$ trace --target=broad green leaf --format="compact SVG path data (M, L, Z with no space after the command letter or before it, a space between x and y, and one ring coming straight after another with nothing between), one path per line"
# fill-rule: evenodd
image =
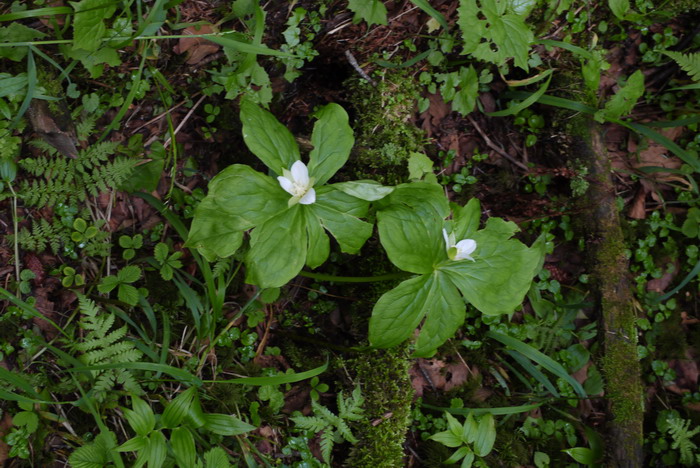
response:
M160 241L154 248L154 257L157 261L164 264L168 256L169 250L168 245Z
M431 217L435 215L445 219L449 214L449 203L443 191L443 187L438 184L429 182L414 182L398 185L390 195L379 201L376 204L378 210L383 210L394 205L406 206L422 216Z
M46 34L31 28L25 26L18 22L14 22L8 26L0 28L0 43L17 42L26 42L45 37ZM23 60L27 54L28 47L13 46L15 47L0 47L0 58L7 58L16 62Z
M306 265L311 268L316 268L325 262L329 255L330 249L330 242L318 217L315 215L313 209L305 210L306 224L306 229L308 237L308 241Z
M257 428L233 416L225 414L206 414L204 427L205 429L214 433L226 436L232 436L242 434L256 429Z
M337 186L343 184L334 184L320 187L316 190L317 200L312 206L317 205L326 208L336 210L349 215L359 218L363 217L367 214L369 203L364 199L347 193Z
M529 288L542 254L541 249L535 247L529 248L517 240L506 240L511 222L495 221L487 223L486 229L475 232L472 237L477 243L476 251L472 254L475 261L465 260L444 262L438 270L445 272L467 300L484 314L491 315L511 313L522 301Z
M479 0L479 6L476 0L460 0L459 15L458 23L462 32L464 41L464 54L471 54L478 59L499 65L503 64L510 58L514 58L515 65L527 71L529 67L527 63L530 44L534 39L534 35L525 22L524 17L507 11L507 2L498 0Z
M110 17L114 13L116 1L112 0L82 0L79 2L68 2L73 6L75 13L73 22L74 34L73 44L77 48L89 51L95 51L100 47L102 39L105 35L106 31L106 26L103 19Z
M348 8L355 13L353 20L354 23L358 23L362 20L365 20L370 27L373 24L387 25L387 12L386 8L381 0L348 0Z
M381 199L390 194L394 189L394 187L383 186L378 182L371 180L360 180L358 181L353 181L333 184L332 187L346 194L359 199L367 201L376 201Z
M129 424L136 433L138 435L147 435L152 431L155 426L155 417L149 405L138 397L134 396L132 398L132 409L123 408L123 413Z
M135 306L138 302L139 294L137 288L128 284L120 284L118 290L118 298L119 300L132 306Z
M479 420L477 433L474 442L474 451L476 455L483 457L489 454L493 447L496 437L495 421L492 414L486 412Z
M92 78L98 78L103 74L104 64L112 66L117 66L121 64L121 60L116 50L110 47L104 47L100 48L95 51L88 51L73 45L67 45L58 46L62 54L71 59L79 60L89 72ZM132 90L133 92L137 89L135 85Z
M37 429L39 421L37 413L30 411L22 411L12 416L12 424L17 427L22 426L26 426L27 431L30 433L34 433Z
M226 168L213 179L209 185L209 193L196 208L186 245L198 249L210 262L218 256L224 258L236 252L242 243L244 231L262 223L282 211L287 209L289 196L279 185L277 181L244 165L233 165Z
M432 301L424 323L421 329L414 356L421 357L428 357L434 354L435 350L451 337L464 322L466 307L456 287L442 274L436 271L431 295Z
M412 152L409 157L408 161L409 179L413 179L418 180L422 179L424 175L433 173L433 163L431 159L423 153L416 152Z
M462 67L459 72L458 79L459 77L458 85L459 89L455 91L454 95L451 100L453 110L465 115L470 113L474 110L479 91L479 82L476 71L472 65L468 67Z
M226 452L222 448L218 447L214 447L208 451L204 454L205 468L229 468L230 466Z
M566 453L579 463L589 466L593 466L598 460L595 459L594 453L591 449L584 447L576 447L568 449L562 451Z
M630 9L630 4L629 0L608 0L608 3L611 10L616 17L621 20L625 19L626 16Z
M346 213L345 213L318 203L311 206L309 211L312 211L321 221L323 227L329 231L338 242L343 252L354 254L358 252L372 233L373 228L372 225Z
M145 457L147 460L148 468L161 468L166 459L167 451L167 443L165 437L161 431L153 431L149 437L147 448L145 450Z
M390 208L377 213L379 235L381 243L386 251L389 258L398 268L413 273L424 274L432 272L435 265L446 258L445 246L442 231L443 219L433 211L426 211L422 214L411 208L399 205Z
M644 76L641 70L637 70L629 77L626 84L605 104L605 108L596 112L594 116L595 120L601 123L608 119L617 119L622 116L630 113L636 104L638 100L645 92L644 80Z
M193 386L182 392L168 404L164 411L160 421L163 428L174 428L180 425L188 413L188 409L197 395L197 387Z
M297 275L302 268L306 261L308 243L306 229L305 217L301 210L307 207L296 205L271 218L253 230L250 237L250 249L247 255L246 266L247 264L246 282L256 285L262 288L281 287Z
M243 138L249 149L268 167L278 175L282 175L284 169L289 170L294 162L300 159L299 149L293 136L286 127L279 122L271 113L261 108L247 99L241 101L241 120L243 124Z
M193 434L185 427L178 427L173 429L170 436L170 444L177 462L180 467L194 467L196 458L196 449Z
M315 113L315 117L318 119L314 126L311 141L313 148L309 154L309 162L308 167L310 176L314 178L316 185L323 185L344 165L348 158L354 142L353 132L348 122L348 115L341 106L331 103Z
M428 438L435 441L436 441L448 447L459 447L464 444L461 439L453 434L451 431L444 431L433 435Z
M477 232L480 223L481 215L481 208L480 201L476 198L471 198L467 204L462 207L455 204L450 204L453 212L453 225L452 232L457 240L471 238L471 235Z
M138 266L134 265L130 265L125 267L118 271L117 277L120 282L128 283L132 283L138 280L141 276L141 270Z
M369 340L371 345L380 348L386 348L398 345L410 337L423 318L430 305L429 301L433 299L430 294L433 282L433 275L423 275L402 282L395 288L382 295L374 306L369 324Z

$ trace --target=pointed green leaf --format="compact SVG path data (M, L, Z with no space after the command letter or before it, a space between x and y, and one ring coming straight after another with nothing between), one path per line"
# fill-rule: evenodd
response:
M166 459L167 451L167 443L165 437L161 431L153 431L150 435L147 447L145 450L145 455L148 464L148 468L161 468Z
M247 256L246 264L248 268L246 275L246 282L265 288L283 286L299 273L306 261L308 240L306 230L305 215L301 212L307 206L296 205L291 208L282 212L251 231L250 244L250 249Z
M444 431L433 435L428 438L435 441L436 441L448 447L458 447L463 444L460 438L456 436L450 431Z
M132 410L123 408L124 415L130 425L137 435L147 435L152 431L155 426L155 417L153 412L148 404L138 397L134 396L132 398Z
M468 415L462 428L463 430L461 435L462 441L469 444L473 444L476 439L478 431L478 425L474 418L474 415L471 411Z
M374 306L369 324L369 340L371 345L380 348L386 348L398 345L410 337L425 315L430 306L429 301L433 299L430 294L433 283L433 275L423 275L402 282L395 288L382 295Z
M448 427L450 432L457 437L461 437L463 430L462 424L460 424L458 420L448 412L445 412L444 414L446 421L447 419Z
M141 435L128 440L115 449L119 452L138 452L146 448L148 444L148 439L145 435Z
M256 429L257 428L233 416L224 414L205 414L205 421L204 428L214 433L226 436L230 436L239 435Z
M467 204L462 207L455 204L451 204L453 215L454 224L452 232L457 240L470 238L473 233L477 232L480 224L481 214L481 210L480 201L476 198L471 198Z
M442 463L449 465L457 463L460 460L470 453L471 453L471 449L469 447L463 446L456 451L446 460Z
M174 428L180 425L188 413L189 408L197 395L197 387L193 386L181 393L168 404L163 413L161 419L161 425L165 428Z
M332 187L334 188L359 199L369 201L376 201L381 199L390 194L395 188L381 185L380 183L372 180L360 180L333 184Z
M111 432L102 432L95 437L94 442L85 445L73 451L69 458L69 463L72 468L104 468L111 460L112 456L110 452L114 453L115 458L119 455L113 452L116 447L116 436Z
M171 446L177 462L180 467L194 467L197 454L193 435L187 427L178 427L173 429L170 436L170 446Z
M300 159L299 149L294 138L287 128L283 125L269 112L261 108L248 99L244 99L241 103L241 120L243 124L243 138L249 149L268 167L278 175L282 175L284 169L289 170L294 162Z
M437 271L434 275L435 279L433 289L431 293L432 303L420 332L414 356L419 357L429 357L446 341L454 335L456 331L464 322L466 307L457 289L447 277Z
M480 457L484 457L490 453L495 442L496 436L495 422L492 414L487 413L480 417L478 424L478 429L476 437L474 441L474 453Z
M373 228L372 225L344 212L339 211L333 208L326 207L321 203L317 203L309 208L320 219L322 224L333 236L338 242L343 252L353 254L358 252L372 233Z
M592 450L588 448L584 447L576 447L568 449L562 451L566 453L579 463L589 466L595 465L598 461L596 459Z
M318 217L315 215L313 209L305 210L306 228L308 236L308 248L306 261L306 265L311 268L316 268L325 262L329 255L330 249L330 242Z
M606 120L619 118L630 113L636 104L638 100L645 92L644 75L641 70L637 70L629 77L625 85L620 88L614 96L607 101L604 108L596 112L594 116L595 120L602 123Z
M309 154L310 158L308 166L310 176L315 179L315 185L323 185L344 165L348 158L354 142L353 132L348 122L348 115L342 107L335 103L331 103L322 108L313 115L319 120L315 123L311 141L313 148Z

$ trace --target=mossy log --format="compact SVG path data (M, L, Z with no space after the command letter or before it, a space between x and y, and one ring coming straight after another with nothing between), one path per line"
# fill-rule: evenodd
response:
M363 355L351 363L351 368L356 374L365 399L365 417L356 433L358 442L353 448L344 466L355 468L399 468L405 466L405 453L404 446L409 424L413 393L408 372L410 361L406 345L395 349L385 350L373 350Z
M592 180L587 193L586 206L586 217L587 241L599 302L604 354L602 364L606 385L606 396L609 406L609 419L607 428L605 465L609 467L643 467L643 420L644 408L640 366L637 356L637 338L628 263L625 253L625 243L620 224L609 162L603 139L603 128L582 115L570 126L574 152L589 169Z

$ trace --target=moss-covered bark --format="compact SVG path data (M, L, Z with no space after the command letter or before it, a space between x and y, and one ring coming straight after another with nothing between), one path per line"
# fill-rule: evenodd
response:
M572 125L571 132L574 142L575 153L586 163L593 180L588 191L586 218L589 250L600 301L601 321L605 354L602 360L610 416L607 434L606 467L640 467L643 461L643 392L639 362L637 358L637 338L635 324L635 314L632 304L632 291L630 286L628 260L625 255L625 245L618 214L609 163L603 142L602 128L584 117L579 117Z
M358 440L345 464L346 466L356 468L396 468L404 466L404 443L410 420L410 415L413 393L408 374L410 362L406 346L388 350L374 350L359 357L352 364L365 398L365 418L361 423L361 427L355 432Z

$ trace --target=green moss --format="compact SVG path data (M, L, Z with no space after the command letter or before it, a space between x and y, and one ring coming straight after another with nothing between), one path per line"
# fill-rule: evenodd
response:
M423 134L410 120L415 112L416 101L420 95L417 81L406 71L392 71L379 78L376 88L363 80L353 78L344 84L350 89L350 100L355 112L356 149L350 162L352 177L359 179L373 179L389 185L405 182L407 175L406 161L412 151L421 151L425 138Z
M358 440L345 464L355 468L387 468L404 466L404 442L408 428L413 394L408 373L410 364L407 346L386 350L374 350L352 361L349 365L356 374L357 381L361 386L365 400L365 411L366 419L358 423L358 427L354 431Z

